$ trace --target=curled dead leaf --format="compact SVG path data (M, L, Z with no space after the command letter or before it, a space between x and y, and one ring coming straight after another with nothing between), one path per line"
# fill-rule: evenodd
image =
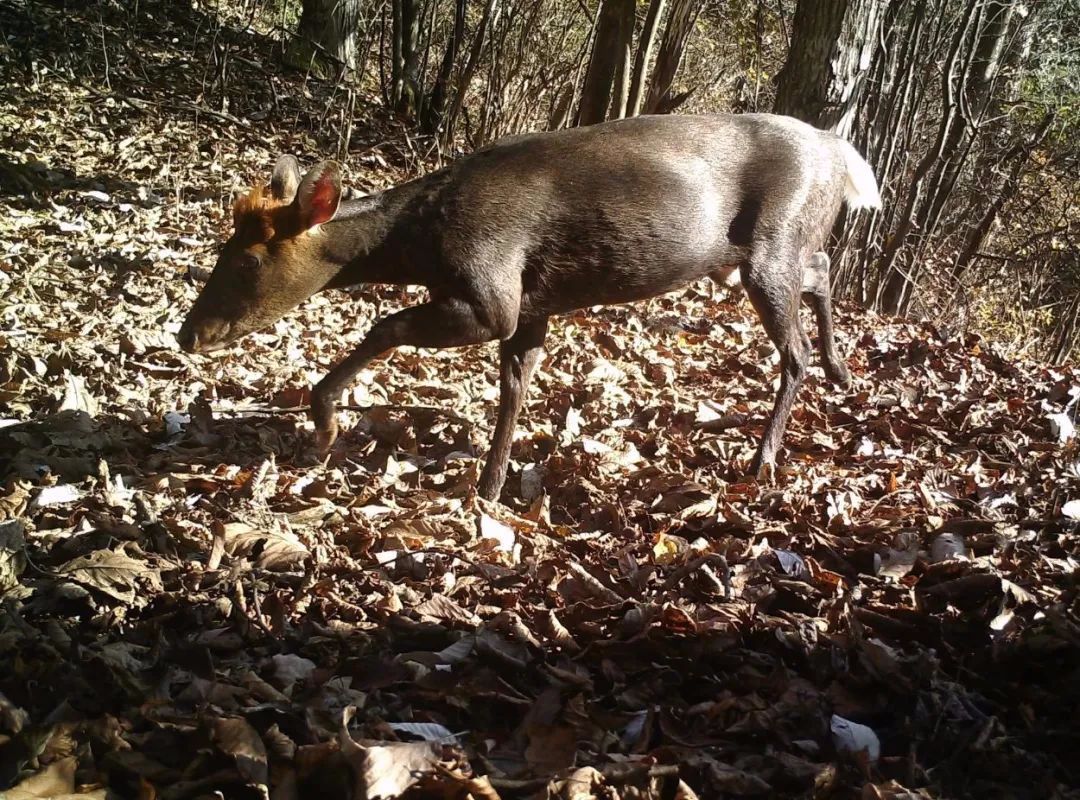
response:
M247 784L258 787L265 787L269 779L267 753L264 743L252 726L243 718L217 718L213 724L213 741L220 750L235 759L237 768Z
M436 773L442 758L442 748L439 743L426 741L411 743L358 743L349 734L348 725L356 711L355 706L348 706L343 713L339 736L341 752L352 766L355 778L354 797L358 800L391 800L402 794L425 776Z
M123 603L133 605L141 605L148 601L145 590L160 591L162 587L159 571L143 560L137 560L127 555L121 547L115 550L96 550L88 555L73 559L57 569L58 574L80 585L98 590Z

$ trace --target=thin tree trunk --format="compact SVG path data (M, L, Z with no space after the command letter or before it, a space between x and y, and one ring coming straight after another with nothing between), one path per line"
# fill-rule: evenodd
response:
M954 82L963 44L975 19L981 0L969 0L963 19L954 36L941 78L942 92L942 116L934 145L926 152L915 169L908 191L904 210L897 229L893 234L882 259L884 273L876 301L877 309L892 314L898 313L914 280L907 263L899 258L909 236L919 225L917 209L924 195L925 181L934 165L942 156L952 128L956 121L955 116L958 103Z
M403 0L391 0L392 18L391 27L392 35L391 80L390 98L392 106L396 108L402 93L402 77L404 72L403 51Z
M450 108L446 115L443 127L442 143L444 148L449 148L453 141L457 120L463 106L467 92L477 69L489 29L498 17L498 0L487 0L479 23L475 32L467 61L459 76Z
M881 27L884 38L861 96L862 109L856 113L862 121L860 127L865 133L862 147L885 194L894 178L898 156L907 150L906 141L913 127L913 115L917 106L916 87L923 84L915 79L918 61L912 54L918 52L924 37L929 0L916 0L912 7L897 3L888 8ZM894 203L887 203L880 213L862 216L854 227L845 225L845 214L838 220L834 232L839 241L833 260L835 267L834 291L855 299L861 304L867 304L873 263L878 253L878 243L890 226Z
M603 0L598 21L596 34L578 112L578 125L590 125L604 121L611 103L616 76L628 46L626 39L632 36L634 8L634 0Z
M1002 209L1016 194L1019 188L1021 177L1033 151L1042 143L1056 117L1055 110L1051 109L1045 115L1034 135L1029 141L1017 144L1005 158L1014 162L1005 181L993 194L993 199L984 212L978 223L968 232L964 246L955 259L952 270L954 277L959 278L970 266L985 243L988 236Z
M431 53L432 41L435 29L435 22L439 7L439 0L431 0L424 11L427 17L426 21L421 21L419 30L423 35L424 41L422 46L418 46L418 63L416 71L416 88L413 111L415 117L419 122L422 131L428 109L429 95L423 91L422 77L428 73L428 63Z
M872 57L877 47L881 21L884 15L885 0L799 0L794 18L792 42L787 59L777 78L777 93L773 111L799 118L819 128L832 129L844 137L849 134Z
M477 126L470 138L470 143L474 146L490 141L490 133L495 119L501 111L501 100L503 85L501 74L501 67L507 39L513 28L515 6L508 2L505 7L507 15L503 18L494 17L490 26L490 35L487 44L488 77ZM498 10L503 10L503 6L499 6Z
M559 130L567 125L574 96L574 84L567 80L558 92L548 119L547 130Z
M421 130L429 135L438 133L443 122L450 79L464 38L465 23L467 0L455 0L455 18L454 27L426 105Z
M914 296L914 281L931 247L939 242L938 233L945 212L954 197L956 187L977 139L983 131L1000 69L1009 52L1014 8L1013 0L971 0L959 35L959 45L943 77L943 128L938 147L930 153L929 167L915 183L917 204L909 203L910 226L902 225L889 262L893 268L880 297L883 309L890 313L906 313ZM905 248L902 259L897 260L894 253L913 228L920 234L912 247Z
M1052 364L1061 364L1065 362L1076 347L1078 326L1080 322L1080 295L1076 295L1069 301L1066 311L1059 316L1051 337L1051 342L1047 355Z
M672 88L690 36L702 5L702 0L674 0L662 40L647 100L645 106L648 114L665 113L673 108Z
M392 0L393 10L393 34L392 99L398 112L410 115L416 111L419 88L418 84L420 55L419 49L420 19L419 0Z
M387 79L386 68L386 60L383 56L386 45L387 15L385 1L381 8L380 14L378 59L380 90L384 106L391 107L391 86Z
M627 105L627 116L637 116L641 110L645 82L662 15L666 6L667 0L652 0L650 4L640 37L635 58Z
M297 30L297 37L291 45L286 57L291 64L299 68L306 69L322 55L337 61L339 65L354 68L357 62L357 38L362 7L361 0L303 0L301 15Z
M608 119L620 119L627 116L627 112L632 66L633 50L632 46L635 21L635 0L621 0L623 7L622 12L619 16L620 28L618 35L618 49L615 73L613 78L611 104Z

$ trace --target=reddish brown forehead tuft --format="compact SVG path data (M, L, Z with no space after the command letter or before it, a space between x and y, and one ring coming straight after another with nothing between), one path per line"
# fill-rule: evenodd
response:
M247 245L268 242L276 238L289 238L299 233L299 226L292 206L274 198L262 187L256 186L235 201L233 211L235 235Z

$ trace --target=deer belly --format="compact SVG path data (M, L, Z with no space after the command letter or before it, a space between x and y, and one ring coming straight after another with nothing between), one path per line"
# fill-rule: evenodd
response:
M710 273L710 264L695 260L678 263L649 262L626 264L584 265L578 264L566 269L527 270L523 277L522 310L531 316L558 314L592 306L618 304L643 300L679 289L694 280Z

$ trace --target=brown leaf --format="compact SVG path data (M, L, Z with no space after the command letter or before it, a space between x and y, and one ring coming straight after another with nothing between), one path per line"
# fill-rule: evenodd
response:
M64 381L64 396L60 407L60 411L77 411L84 412L92 417L98 415L98 404L94 397L87 391L84 379L64 369L63 377Z
M613 605L622 603L624 598L602 583L577 562L572 560L567 565L570 571L583 585L588 593L602 601Z
M592 800L596 797L595 790L603 787L605 783L603 774L594 768L587 766L576 770L565 779L554 784L551 789L558 792L558 800Z
M229 523L224 526L225 550L231 557L251 559L258 568L277 571L285 571L299 568L309 556L309 551L293 533L279 530L271 531L260 530L242 522Z
M363 745L354 741L348 731L348 724L355 712L355 707L350 706L344 711L339 734L339 743L343 754L352 766L356 781L354 797L358 800L390 800L399 796L426 775L434 774L442 759L442 746L433 742L397 743L369 743Z
M0 795L5 800L71 800L71 798L85 798L89 800L105 800L107 790L101 789L93 792L75 794L75 785L74 780L78 760L72 756L55 761L36 774L26 779Z
M6 522L0 522L0 595L17 585L22 574L26 567L24 528L23 524L17 520L11 520Z
M452 600L441 594L436 594L414 607L414 611L422 616L474 626L480 624L480 619L474 614L464 609Z
M236 718L217 718L213 724L213 739L218 748L235 759L238 770L249 785L264 786L268 783L268 769L266 746L255 730L244 718Z
M135 605L138 596L140 605L147 601L143 587L159 592L162 588L159 572L144 561L133 559L119 548L115 550L97 550L88 555L74 559L59 567L57 571L61 576L84 586L96 589L123 603Z

